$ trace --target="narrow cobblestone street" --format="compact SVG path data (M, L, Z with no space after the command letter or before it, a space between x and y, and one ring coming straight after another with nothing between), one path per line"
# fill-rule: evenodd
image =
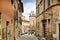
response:
M0 0L0 40L60 40L60 0Z
M22 35L20 38L20 40L38 40L37 37L36 37L32 34L33 35L29 34L24 34L26 35Z

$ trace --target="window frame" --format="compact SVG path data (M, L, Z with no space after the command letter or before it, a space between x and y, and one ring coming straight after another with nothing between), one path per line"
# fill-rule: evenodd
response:
M51 4L51 0L48 0L48 8Z

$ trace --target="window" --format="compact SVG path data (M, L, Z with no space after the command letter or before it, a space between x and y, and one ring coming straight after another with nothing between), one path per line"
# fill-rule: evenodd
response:
M18 9L21 9L21 4L18 4Z
M20 16L19 19L20 24L22 24L22 20Z
M45 0L44 1L44 11L45 9Z
M48 0L48 8L50 5L50 0Z
M39 5L37 9L37 14L39 14Z
M21 0L19 0L19 3L21 3Z
M13 0L11 0L12 5L13 4Z
M1 23L1 11L0 13L0 25Z
M1 11L0 13L0 37L2 35L2 31L1 24ZM1 39L2 39L2 38L1 37Z
M15 10L16 8L15 3L14 5Z
M44 3L43 5L43 0L40 4L40 10L39 8L40 12L38 13L42 13L44 8L43 7Z
M2 35L3 33L2 37L4 40L5 35L4 37L4 28L2 28Z
M39 5L38 7L38 15L39 13Z
M0 30L0 36L1 34L1 28Z
M48 24L50 24L50 19L48 19Z
M57 1L60 2L60 0Z
M6 21L6 40L10 40L10 30L9 21Z
M41 6L40 4L38 9L40 10L38 10L40 14L41 10Z
M9 24L8 20L6 23L6 26L10 25Z
M36 12L38 15L38 9L37 7Z
M15 26L17 29L18 25L18 20L16 20L15 22Z
M1 12L0 14L0 20L1 18Z
M37 26L39 30L39 21L37 25Z
M6 29L4 28L2 28L2 35L3 33L2 37L3 39L6 38Z
M60 10L58 10L58 20L60 20Z

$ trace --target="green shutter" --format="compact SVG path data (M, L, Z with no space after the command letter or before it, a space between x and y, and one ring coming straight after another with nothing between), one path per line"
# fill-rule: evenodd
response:
M50 0L48 0L48 6L50 6Z

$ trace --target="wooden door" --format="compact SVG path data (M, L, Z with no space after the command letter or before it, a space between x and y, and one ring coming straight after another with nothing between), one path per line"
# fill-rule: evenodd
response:
M59 40L60 40L60 22L59 24Z

